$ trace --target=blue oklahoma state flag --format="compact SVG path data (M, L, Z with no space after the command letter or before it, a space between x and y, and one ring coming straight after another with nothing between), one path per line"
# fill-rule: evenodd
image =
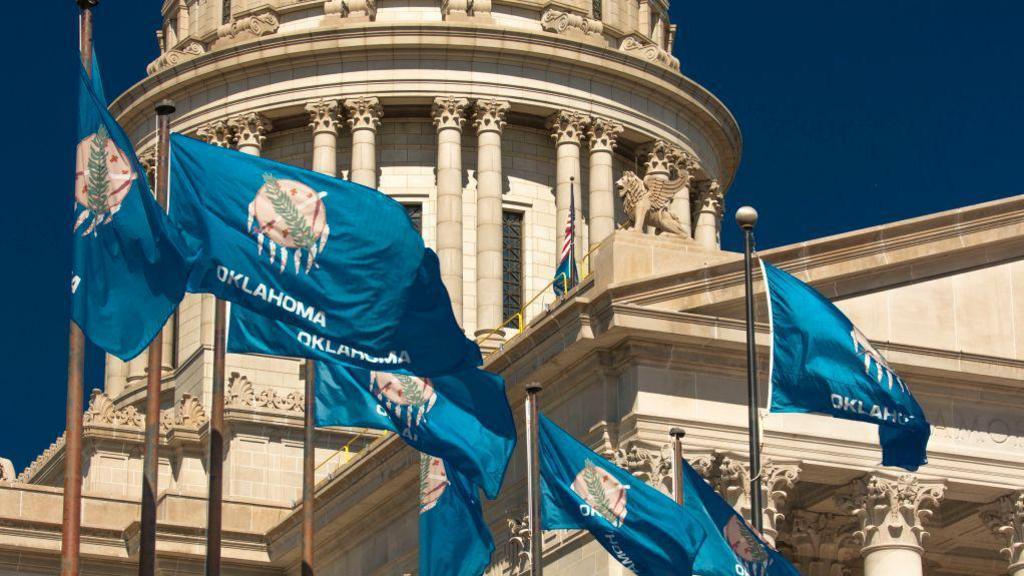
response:
M421 454L419 516L419 576L481 576L490 563L494 548L492 536L483 516L477 488L464 476L442 459Z
M176 134L171 137L170 213L198 258L187 288L192 292L207 292L295 327L297 342L307 351L297 356L314 357L319 351L346 362L372 369L406 370L428 376L454 372L481 364L480 352L456 323L448 295L442 283L437 258L413 228L403 206L376 190L304 169L225 149Z
M769 306L772 337L770 376L770 412L823 413L838 418L878 424L884 465L902 467L913 472L927 462L927 446L930 435L930 426L922 409L908 387L870 342L834 304L808 285L762 260L761 264L769 295Z
M126 135L106 110L97 64L93 63L94 77L91 81L80 66L78 140L74 197L72 292L72 319L92 342L107 352L129 361L143 351L160 330L183 296L190 263L180 239L152 195L142 168Z
M624 566L640 576L654 575L691 576L693 563L706 536L698 518L691 511L679 506L669 497L594 453L541 414L539 420L542 511L542 525L545 530L566 529L586 529L614 557Z
M799 572L786 559L767 544L752 530L744 519L684 460L684 508L691 511L703 527L707 537L697 554L693 567L694 573L703 576L800 576Z

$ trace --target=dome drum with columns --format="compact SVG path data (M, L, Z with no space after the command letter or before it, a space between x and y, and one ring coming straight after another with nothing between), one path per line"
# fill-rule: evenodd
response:
M437 250L456 316L468 334L482 339L487 369L503 375L521 432L525 384L541 382L543 411L592 448L664 492L672 489L668 430L686 427L685 457L732 506L749 515L742 255L720 249L725 197L738 167L742 142L735 119L712 94L680 73L667 4L658 0L164 0L159 54L143 78L110 107L135 142L147 169L155 166L154 104L167 97L177 102L171 129L222 146L319 171L379 189L404 205L428 246ZM934 426L927 465L914 474L881 467L875 427L817 416L771 414L764 417L764 536L809 576L1024 576L1024 400L1024 303L1024 196L761 251L761 256L801 277L838 303L913 388ZM223 574L298 575L303 409L302 364L289 358L227 355ZM419 456L395 437L367 430L326 428L315 436L318 576L406 575L416 573ZM213 297L188 294L165 328L160 447L158 569L166 576L203 574L206 463L213 366ZM146 359L128 362L108 357L104 390L94 392L84 418L83 574L136 574ZM0 576L57 573L65 443L62 435L19 475L0 458ZM521 437L500 496L483 510L498 546L487 576L516 576L524 571L525 456ZM627 574L590 536L576 531L545 533L544 572L553 576ZM561 299L550 288L561 247L571 194L575 194L581 283ZM767 369L769 332L762 285L756 283L758 351Z

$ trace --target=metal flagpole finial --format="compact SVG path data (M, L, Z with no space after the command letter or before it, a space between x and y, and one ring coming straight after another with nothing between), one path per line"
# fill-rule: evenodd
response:
M678 427L674 427L669 430L669 435L675 439L680 440L685 437L686 433L684 429Z
M80 9L84 10L88 10L94 8L99 4L99 0L75 0Z
M758 212L752 206L743 206L738 209L735 216L737 223L742 230L751 230L756 226L758 219Z
M164 116L172 114L176 111L176 107L174 101L170 99L164 99L159 102L155 105L155 110L158 115Z
M526 385L525 388L526 392L532 394L541 392L543 389L543 385L538 382L534 382Z

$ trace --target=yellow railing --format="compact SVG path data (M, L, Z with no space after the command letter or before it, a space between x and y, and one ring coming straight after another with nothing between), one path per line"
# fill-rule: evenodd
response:
M528 322L526 315L531 306L548 293L558 281L563 283L563 292L560 299L564 299L569 291L568 278L564 275L553 279L540 290L524 305L514 314L508 318L500 325L476 339L477 345L482 345L495 337L502 338L504 329L509 328L515 330L515 335L523 332ZM592 273L591 257L601 244L594 245L579 262L579 282L588 277Z
M332 454L315 468L314 473L329 463L333 462L338 456L344 456L332 473L342 466L348 463L354 455L350 452L350 445L369 433L369 429L362 429L357 435L352 438L340 449Z

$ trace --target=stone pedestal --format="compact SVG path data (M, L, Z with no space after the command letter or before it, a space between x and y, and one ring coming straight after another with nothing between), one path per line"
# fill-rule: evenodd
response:
M687 239L668 235L654 235L631 230L616 230L611 236L607 237L591 257L595 287L600 291L612 284L684 272L736 260L742 260L742 255L703 247Z

